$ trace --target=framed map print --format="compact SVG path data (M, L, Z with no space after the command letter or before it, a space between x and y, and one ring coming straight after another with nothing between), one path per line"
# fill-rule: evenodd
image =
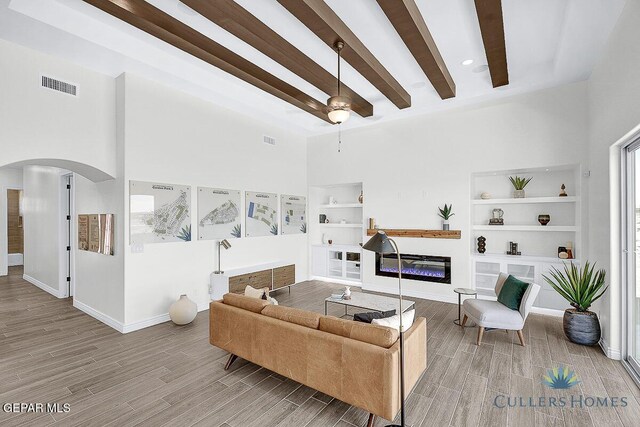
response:
M136 181L130 181L130 244L162 243L167 242L186 242L191 241L191 190L189 186Z
M281 207L280 211L281 215L281 234L302 234L306 233L307 224L306 203L306 197L302 196L286 195L281 195Z
M234 237L241 238L241 192L237 190L231 190L202 187L198 187L198 240L216 240Z
M245 195L245 209L246 213L245 232L246 237L266 236L273 235L278 235L277 200L277 194L273 193L251 192L246 190Z

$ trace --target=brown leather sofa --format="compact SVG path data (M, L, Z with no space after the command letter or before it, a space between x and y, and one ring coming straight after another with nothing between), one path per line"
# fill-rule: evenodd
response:
M240 357L370 413L369 422L373 423L374 415L392 420L400 410L399 359L398 331L391 328L346 320L288 307L271 305L266 301L235 294L225 294L222 301L210 302L210 343L231 353L226 369L236 358ZM426 369L426 318L417 318L412 326L404 335L405 363L405 390L407 396Z

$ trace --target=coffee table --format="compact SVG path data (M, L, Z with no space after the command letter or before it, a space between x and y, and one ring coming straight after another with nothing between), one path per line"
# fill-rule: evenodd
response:
M347 315L349 307L359 308L379 312L394 310L398 313L400 308L399 299L396 297L390 297L359 292L352 292L351 299L336 299L331 297L325 298L325 316L327 313L328 303L342 304L345 308L345 315ZM402 313L410 309L415 305L414 301L403 299L402 308Z

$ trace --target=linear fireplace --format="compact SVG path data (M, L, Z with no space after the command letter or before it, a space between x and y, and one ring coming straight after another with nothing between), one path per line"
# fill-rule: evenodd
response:
M451 257L446 257L410 254L401 254L402 277L408 279L441 283L451 284ZM376 275L392 277L398 277L398 263L396 254L376 254Z

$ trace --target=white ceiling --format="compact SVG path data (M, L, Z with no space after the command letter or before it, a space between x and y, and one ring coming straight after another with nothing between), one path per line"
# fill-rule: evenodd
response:
M362 118L354 114L342 129L348 129L417 114L422 114L587 79L623 9L626 0L502 0L510 84L498 89L492 88L485 58L473 0L416 0L419 7L457 86L457 97L445 101L441 100L382 11L374 0L326 0L332 8L411 95L412 107L400 111L376 89L347 64L343 63L343 81L374 105L374 117ZM336 128L311 115L153 37L79 0L0 0L0 38L67 59L86 67L115 77L123 72L133 72L234 110L243 112L307 135L335 132ZM176 0L147 0L152 4L322 102L329 96ZM274 0L235 0L334 75L337 55L308 29ZM461 61L473 58L473 65L463 66Z

